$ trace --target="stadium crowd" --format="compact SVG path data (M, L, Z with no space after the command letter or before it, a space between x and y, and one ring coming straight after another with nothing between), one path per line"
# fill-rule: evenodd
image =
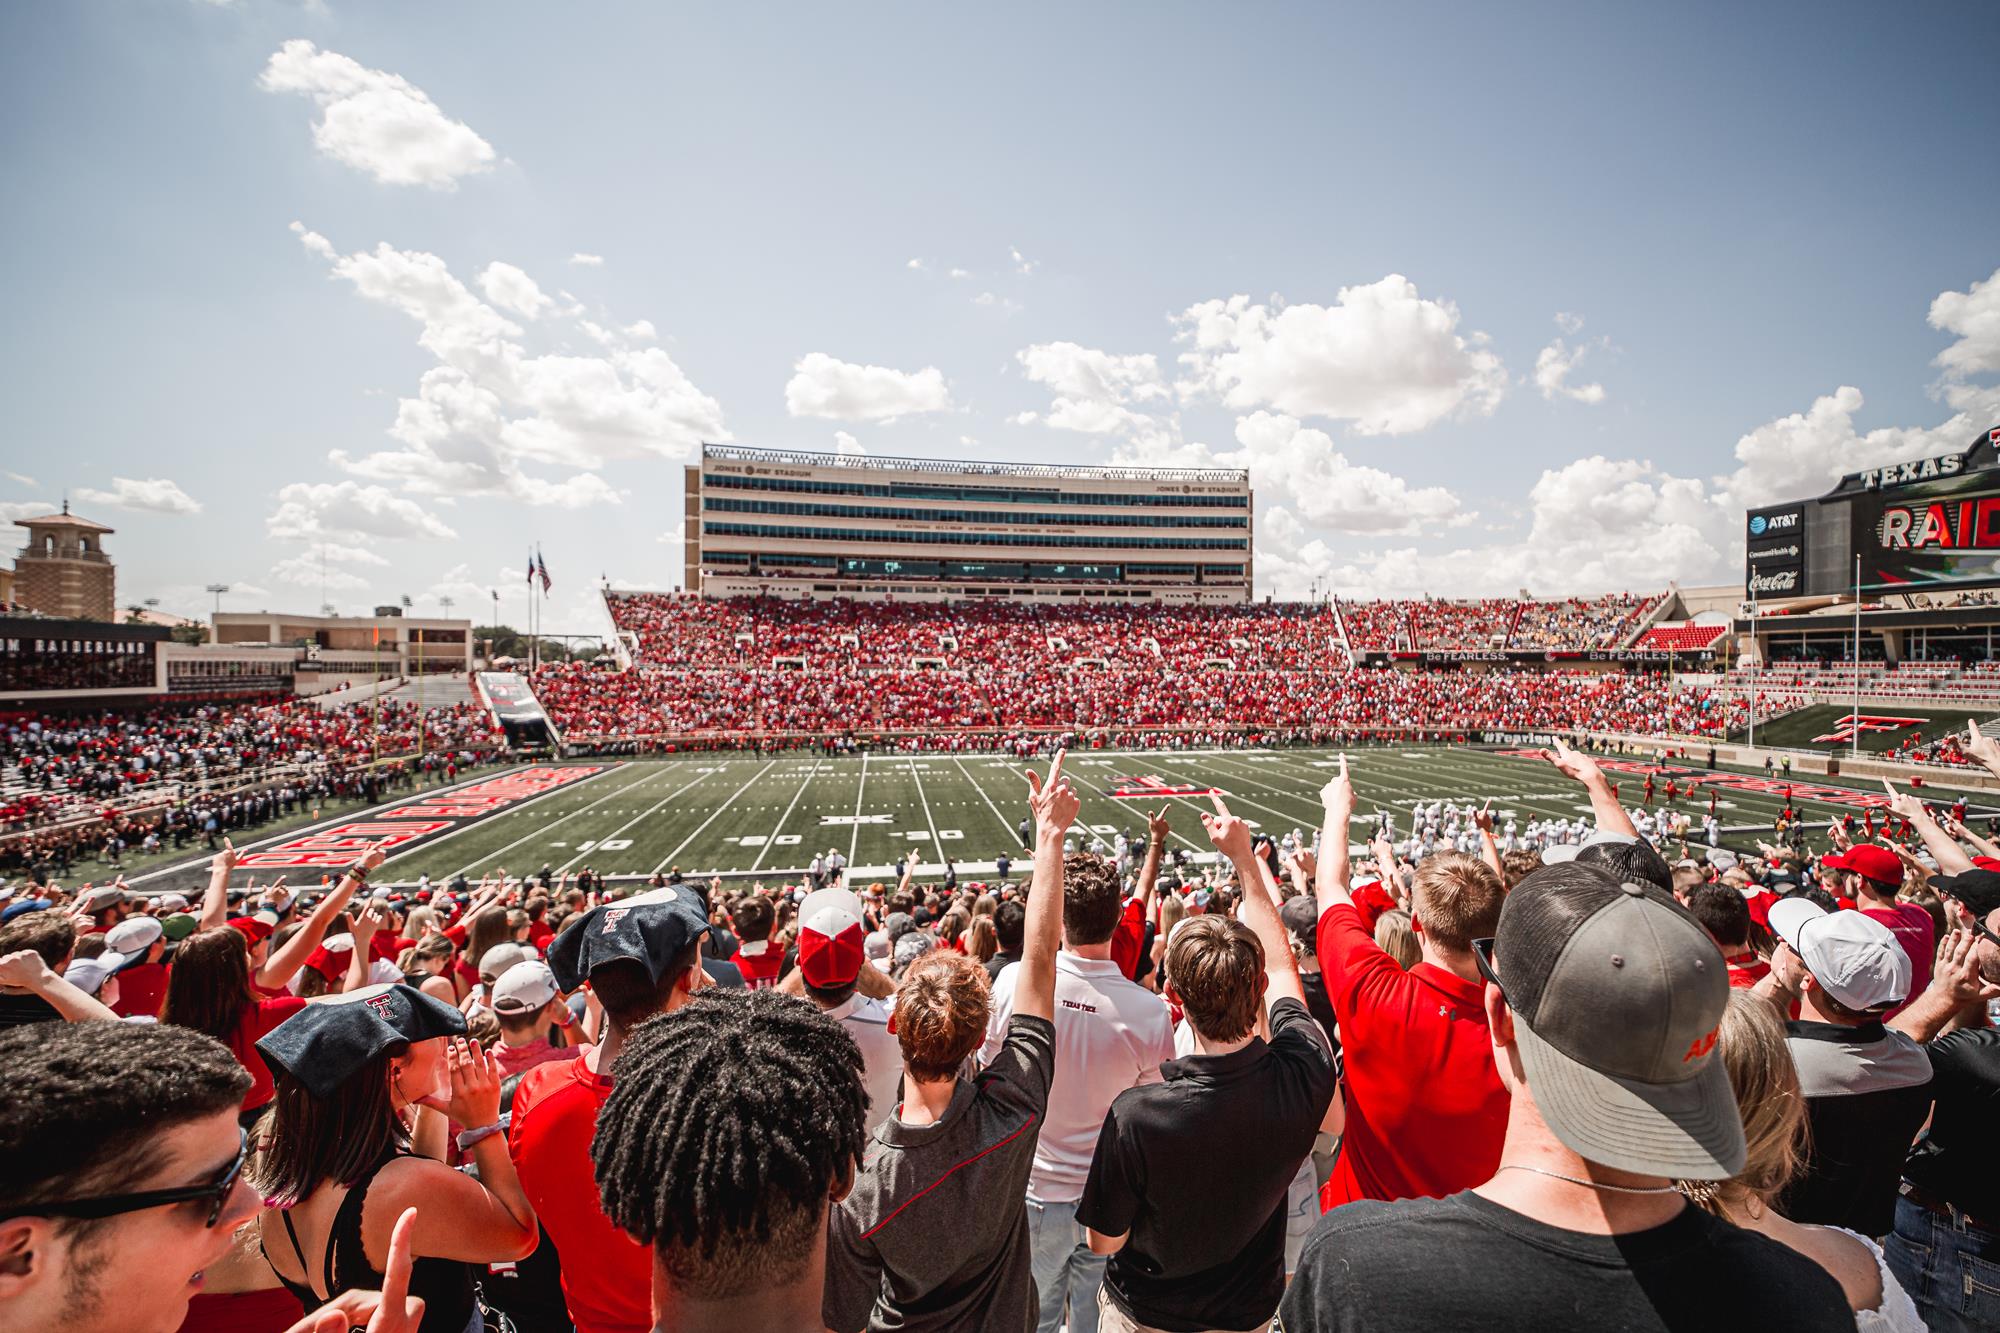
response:
M555 874L377 890L375 848L315 894L231 884L236 856L225 841L202 899L0 888L0 1328L154 1331L830 1330L1835 1329L1988 1329L2000 1320L2000 1185L1988 1144L2000 1082L2000 849L1905 793L1891 797L1893 837L1836 831L1836 852L1663 857L1592 758L1559 743L1544 756L1589 802L1589 827L1508 852L1482 810L1476 850L1349 844L1359 814L1344 762L1325 788L1319 835L1260 836L1216 798L1199 822L1218 865L1194 887L1168 855L1169 811L1115 849L1077 848L1079 800L1060 755L1026 776L1025 875L978 883L848 884L837 860L800 882L739 887L661 880L635 893ZM2000 743L1972 734L1966 752L2000 775Z
M759 732L774 738L885 734L892 746L964 749L1068 730L1090 733L1104 745L1213 744L1229 736L1323 742L1356 738L1454 739L1477 733L1581 729L1719 737L1741 723L1740 704L1696 687L1671 688L1665 673L1550 671L1224 671L1180 673L1050 667L1015 658L975 671L853 670L834 665L807 671L762 668L672 669L642 664L624 672L583 664L546 665L533 676L535 691L570 745L638 738L743 743Z
M217 837L338 799L375 799L427 777L449 778L500 753L500 739L485 709L474 703L425 708L400 700L327 706L296 698L278 703L204 703L123 713L10 712L0 719L0 872L39 867L67 875L72 865L87 858L118 866L126 852L185 846L198 837L212 848Z

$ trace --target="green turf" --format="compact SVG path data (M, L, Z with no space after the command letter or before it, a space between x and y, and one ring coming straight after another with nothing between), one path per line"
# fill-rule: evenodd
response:
M708 756L630 762L392 858L376 882L409 882L419 875L527 874L543 866L633 877L676 867L687 873L786 875L805 866L815 850L837 848L869 879L881 877L900 852L912 849L932 868L946 854L975 875L1004 851L1022 861L1015 827L1027 811L1021 766L993 756L901 756L835 760L795 754L771 758ZM1154 776L1170 783L1212 785L1226 791L1232 809L1274 833L1313 828L1319 817L1318 790L1331 773L1332 751L1289 750L1071 756L1068 766L1084 802L1079 822L1110 841L1115 831L1142 832L1145 812L1168 806L1176 845L1198 854L1209 852L1198 818L1207 798L1117 799L1109 794L1114 779ZM1405 831L1413 804L1435 800L1478 801L1490 797L1521 820L1589 813L1582 791L1541 761L1484 750L1436 747L1356 750L1351 755L1362 817L1386 807ZM1732 847L1749 848L1783 804L1777 795L1722 790L1717 808ZM1800 798L1799 809L1817 826L1842 807ZM1628 806L1637 800L1642 778L1615 773ZM1682 805L1699 819L1707 798Z
M1860 748L1866 753L1885 751L1903 743L1919 732L1927 741L1951 732L1963 734L1968 720L1984 723L1994 716L1990 712L1920 703L1864 703L1860 712L1865 722L1869 718L1922 719L1913 725L1885 731L1862 731ZM1813 705L1760 724L1755 729L1759 746L1839 752L1851 749L1851 741L1818 739L1838 732L1852 710L1851 705Z

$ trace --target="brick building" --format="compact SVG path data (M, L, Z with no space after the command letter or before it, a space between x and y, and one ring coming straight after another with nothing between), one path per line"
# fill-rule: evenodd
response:
M27 609L50 616L78 620L112 621L116 619L115 566L102 547L102 537L115 529L71 515L65 500L61 514L19 519L15 525L28 529L30 539L15 561L12 601Z

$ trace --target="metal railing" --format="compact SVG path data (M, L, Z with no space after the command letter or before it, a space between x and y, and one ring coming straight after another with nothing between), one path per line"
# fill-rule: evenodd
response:
M968 460L921 459L871 455L861 456L750 448L745 446L704 444L703 459L828 468L1074 480L1159 481L1247 484L1248 470L1220 468L1125 468L1083 465L976 462Z

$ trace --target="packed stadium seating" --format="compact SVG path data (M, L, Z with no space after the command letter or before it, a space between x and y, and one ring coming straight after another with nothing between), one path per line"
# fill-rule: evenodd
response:
M484 706L469 704L423 710L402 701L324 707L313 701L296 699L270 704L204 704L130 714L62 715L33 712L10 713L0 725L0 830L46 825L73 815L161 801L160 789L222 782L229 779L319 769L335 770L423 751L436 754L486 754L499 746Z
M1718 735L1731 708L1697 688L1670 695L1663 676L1529 671L1491 674L1350 670L1340 642L1343 616L1351 642L1358 623L1380 643L1415 632L1419 644L1489 647L1526 609L1519 601L1387 603L1330 606L1267 604L1231 608L812 602L759 599L723 602L652 593L612 593L606 598L617 627L638 644L639 662L628 672L575 663L545 666L534 675L534 689L569 744L722 743L862 734L892 736L898 744L959 750L1072 728L1134 745L1228 735L1461 734L1573 727ZM1621 597L1555 604L1579 646L1623 638L1648 601Z

